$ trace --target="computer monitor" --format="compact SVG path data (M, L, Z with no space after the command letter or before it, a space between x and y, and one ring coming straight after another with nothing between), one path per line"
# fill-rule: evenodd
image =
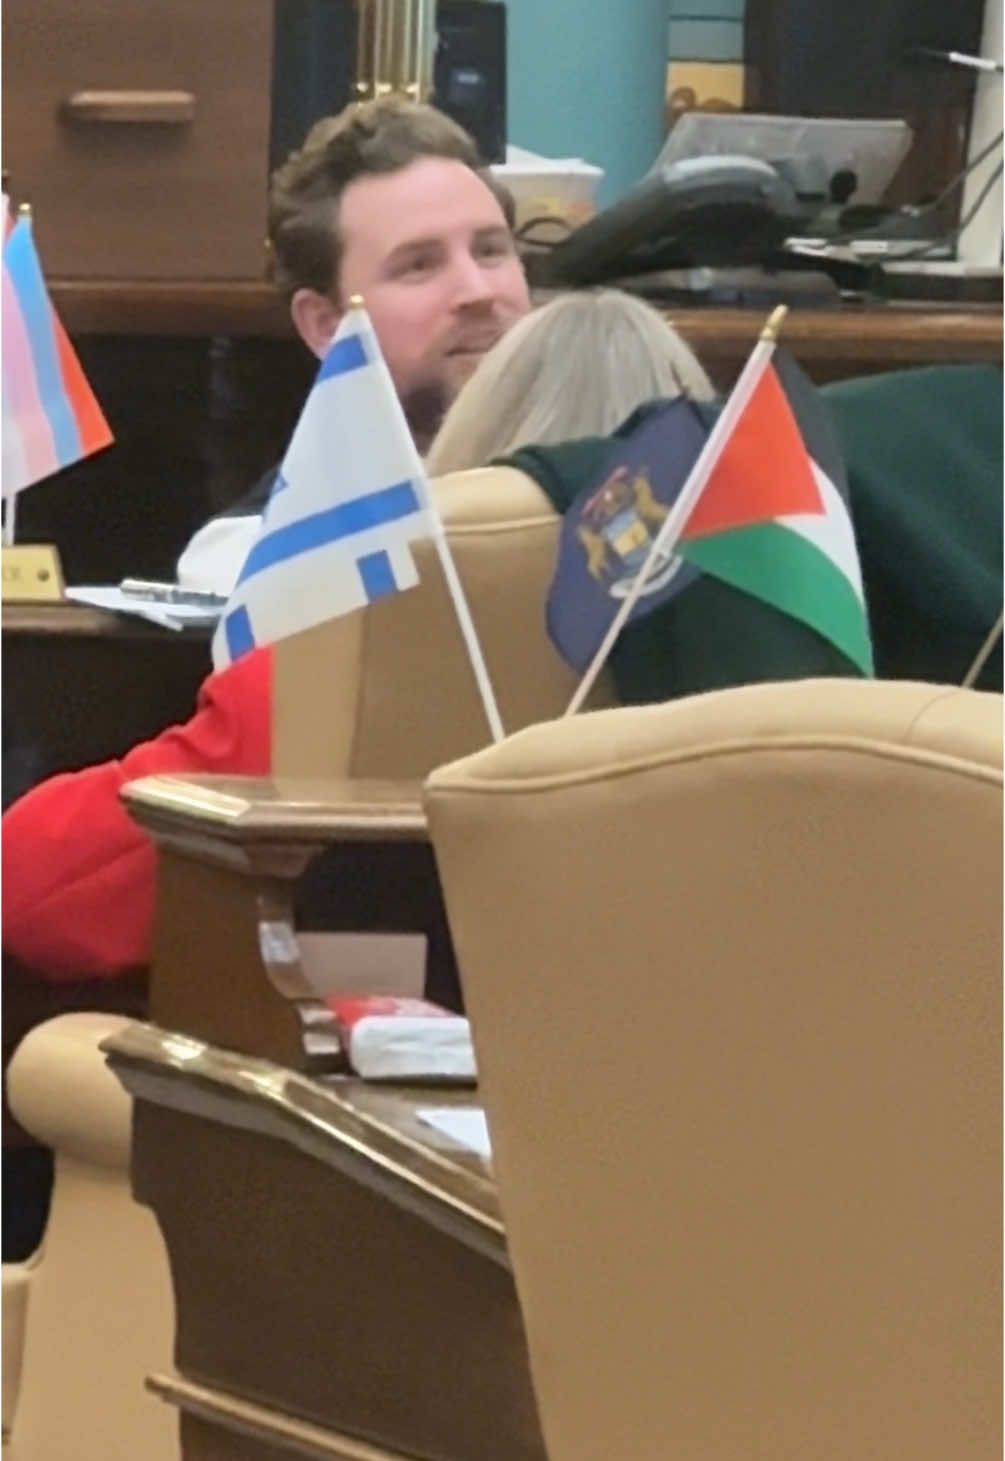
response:
M793 160L797 165L819 159L824 190L839 173L851 174L855 188L841 200L862 204L877 204L911 146L912 131L904 121L893 119L812 118L735 113L708 113L684 112L671 128L654 168L686 158L724 155L753 157L777 167Z

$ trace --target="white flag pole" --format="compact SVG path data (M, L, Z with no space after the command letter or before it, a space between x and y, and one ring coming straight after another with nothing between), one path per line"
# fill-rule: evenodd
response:
M458 575L442 521L428 488L428 483L423 475L426 488L427 507L432 525L434 541L471 663L493 740L497 743L504 738L505 733L486 664L470 613L469 607Z
M414 460L413 476L421 483L432 536L468 655L493 741L498 742L504 739L505 732L483 654L441 519L431 494L424 465L415 446L406 418L371 323L366 315L367 328L377 348L379 368L386 372L389 391L401 414L401 426ZM365 312L365 303L361 296L352 296L349 307Z
M17 494L15 493L4 499L3 508L3 516L2 539L3 546L13 546L15 539Z
M1002 635L1004 614L1000 614L992 626L974 660L970 666L961 684L963 688L973 688L986 662Z
M585 701L636 603L658 556L672 553L688 520L716 465L725 445L746 408L775 350L778 336L788 308L780 304L771 314L732 391L703 446L690 474L652 543L645 561L613 618L604 637L565 711L564 716L574 715Z

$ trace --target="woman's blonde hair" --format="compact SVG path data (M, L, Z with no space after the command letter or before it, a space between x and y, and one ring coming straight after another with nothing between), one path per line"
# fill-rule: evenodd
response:
M673 327L649 305L618 290L566 294L535 310L511 328L484 358L449 410L426 458L432 476L479 466L529 444L545 445L613 432L641 403L684 395L696 400L711 400L715 392L698 360Z

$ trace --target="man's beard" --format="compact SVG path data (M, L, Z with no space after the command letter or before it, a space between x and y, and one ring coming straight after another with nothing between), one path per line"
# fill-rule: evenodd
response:
M433 382L429 381L416 386L400 398L408 424L420 455L424 455L431 444L451 400L451 396L443 381Z

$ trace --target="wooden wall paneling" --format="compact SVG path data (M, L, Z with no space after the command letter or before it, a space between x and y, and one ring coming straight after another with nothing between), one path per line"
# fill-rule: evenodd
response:
M3 8L4 87L3 92L4 166L13 198L32 201L40 254L48 277L137 279L258 278L263 274L272 45L271 0L176 0L152 5L148 0L7 0ZM188 93L193 105L167 107L177 120L107 120L137 114L135 108L72 106L73 97L92 92ZM165 114L165 107L147 108L147 115Z

